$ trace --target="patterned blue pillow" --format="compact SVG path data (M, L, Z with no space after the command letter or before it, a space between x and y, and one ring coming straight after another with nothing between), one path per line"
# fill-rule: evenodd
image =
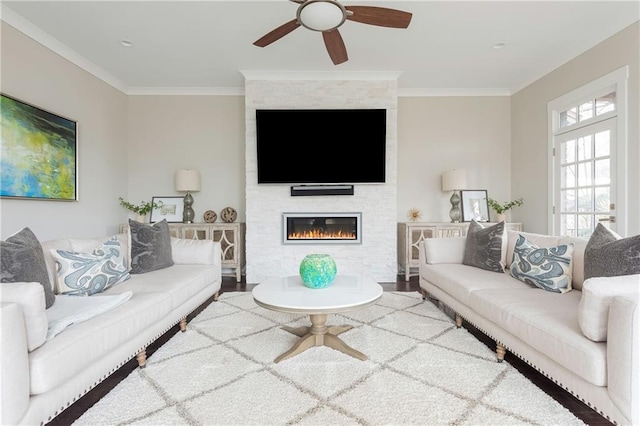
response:
M130 278L124 253L118 241L117 237L113 237L89 253L81 253L52 249L51 252L56 261L59 292L66 295L88 296L99 293L116 284L125 281Z
M514 251L513 260L510 269L510 273L513 277L530 285L538 287L551 292L564 293L572 289L571 283L572 277L572 256L574 249L573 243L552 247L540 248L529 241L523 236L519 235Z

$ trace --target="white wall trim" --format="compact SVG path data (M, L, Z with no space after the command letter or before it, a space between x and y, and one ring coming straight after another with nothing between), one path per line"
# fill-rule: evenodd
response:
M177 96L181 95L198 96L244 96L244 87L132 87L125 93L128 95L134 95L147 96L156 95Z
M495 96L511 96L510 90L506 88L408 88L406 89L398 89L398 97L470 97Z
M87 59L75 51L71 49L31 23L15 12L3 4L0 4L0 19L6 23L49 49L64 58L118 90L126 94L128 90L127 85Z
M345 71L341 72L329 71L298 71L276 70L239 70L247 80L305 80L324 81L351 80L368 81L379 80L397 80L402 72L398 71Z

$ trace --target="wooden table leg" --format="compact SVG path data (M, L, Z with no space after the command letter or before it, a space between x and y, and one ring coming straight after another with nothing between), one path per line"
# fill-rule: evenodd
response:
M311 327L291 327L285 326L281 328L301 338L287 351L277 357L274 361L276 363L289 358L298 354L313 346L327 346L361 360L366 360L367 356L360 352L352 348L336 336L353 328L351 325L333 326L326 326L327 314L311 314L310 318L312 325Z

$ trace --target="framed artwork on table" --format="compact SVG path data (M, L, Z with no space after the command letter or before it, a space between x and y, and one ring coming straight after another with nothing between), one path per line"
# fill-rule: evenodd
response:
M184 197L176 196L156 196L152 197L152 203L160 204L160 206L151 210L150 221L152 224L166 219L167 222L183 222L184 201Z
M65 201L74 201L78 200L77 163L78 154L77 122L39 108L1 93L1 141L0 170L0 197L8 198Z
M478 222L488 222L489 218L488 199L487 190L461 190L462 218L463 222L469 222L474 219Z

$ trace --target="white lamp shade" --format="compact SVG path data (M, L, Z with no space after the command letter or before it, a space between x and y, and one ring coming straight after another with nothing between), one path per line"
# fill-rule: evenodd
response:
M466 171L462 169L454 169L443 173L442 178L442 189L444 192L460 190L467 188L467 184Z
M178 170L175 174L175 190L177 191L196 192L200 190L201 184L201 180L200 173L195 170L184 169L182 170Z

